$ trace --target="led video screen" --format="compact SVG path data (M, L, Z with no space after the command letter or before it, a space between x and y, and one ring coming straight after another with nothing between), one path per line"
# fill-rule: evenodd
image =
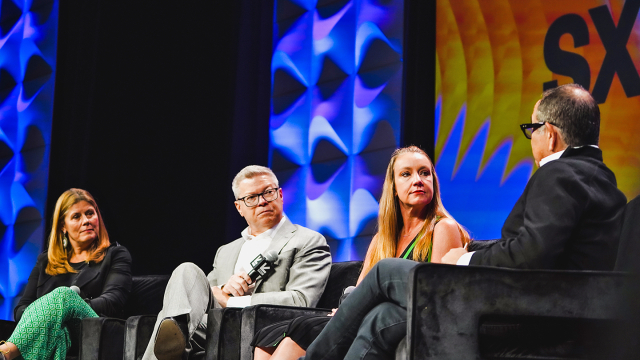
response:
M373 235L386 167L392 151L400 145L401 127L403 32L404 1L398 0L383 1L369 0L331 1L277 0L275 6L274 44L271 67L272 81L272 105L270 121L270 165L278 177L283 189L284 211L291 221L318 231L325 235L331 248L334 261L362 259Z
M600 105L601 113L600 147L603 151L604 161L616 175L619 187L629 199L640 194L640 142L633 137L640 129L640 78L637 73L640 68L640 25L637 20L640 1L547 0L437 0L436 5L436 159L438 175L442 183L443 202L460 223L466 226L476 239L499 238L502 224L535 169L529 140L522 135L518 125L530 121L532 110L544 89L572 82L579 83L591 92Z
M53 101L58 11L58 1L22 1L5 0L0 3L0 299L0 319L8 320L13 319L13 310L23 290L38 255L43 249L45 204L47 195L51 125Z

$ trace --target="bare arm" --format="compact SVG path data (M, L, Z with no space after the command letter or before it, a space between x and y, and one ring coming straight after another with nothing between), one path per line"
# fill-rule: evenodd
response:
M454 220L447 218L443 218L434 228L431 262L436 263L441 263L443 256L453 248L462 248L463 246L462 240L458 226Z

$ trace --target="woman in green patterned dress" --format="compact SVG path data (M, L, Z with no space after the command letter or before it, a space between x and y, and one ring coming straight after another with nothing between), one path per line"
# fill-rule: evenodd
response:
M14 311L14 316L18 324L11 337L0 345L0 360L10 360L21 356L26 360L64 360L71 343L79 340L79 328L82 318L120 315L130 292L131 284L131 256L125 247L111 244L95 199L87 191L79 189L69 189L58 198L54 212L48 250L40 254L26 286L24 294Z

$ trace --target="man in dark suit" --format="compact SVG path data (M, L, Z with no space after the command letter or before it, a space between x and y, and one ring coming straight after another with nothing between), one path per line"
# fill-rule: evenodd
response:
M531 123L521 125L522 130L531 141L532 151L536 164L540 167L530 179L523 193L503 225L501 239L488 248L467 254L466 249L452 249L443 259L444 263L464 265L477 265L515 268L538 269L612 270L615 263L626 197L617 187L615 176L603 163L602 152L598 147L600 116L598 105L587 91L579 85L570 84L546 91L534 108Z
M600 116L598 105L588 92L579 85L571 84L546 91L534 107L531 123L521 125L521 129L531 142L534 159L540 168L532 177L504 224L501 239L480 250L469 252L464 248L453 249L441 260L445 263L463 265L477 265L535 269L613 270L616 256L626 198L617 188L615 176L602 162L602 152L598 147ZM316 340L308 349L305 359L384 359L393 357L397 345L406 333L406 306L407 274L417 263L399 259L387 259L379 262L344 302L334 317Z

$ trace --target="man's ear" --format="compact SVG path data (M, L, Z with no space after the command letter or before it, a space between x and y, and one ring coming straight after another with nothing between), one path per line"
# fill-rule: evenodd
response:
M553 153L557 144L558 138L558 134L554 126L548 123L545 123L545 127L546 133L545 135L548 143L548 150L552 153Z
M237 201L234 201L234 204L237 210L242 217L244 217L244 216L241 210L241 204L240 206L239 201L235 200Z

